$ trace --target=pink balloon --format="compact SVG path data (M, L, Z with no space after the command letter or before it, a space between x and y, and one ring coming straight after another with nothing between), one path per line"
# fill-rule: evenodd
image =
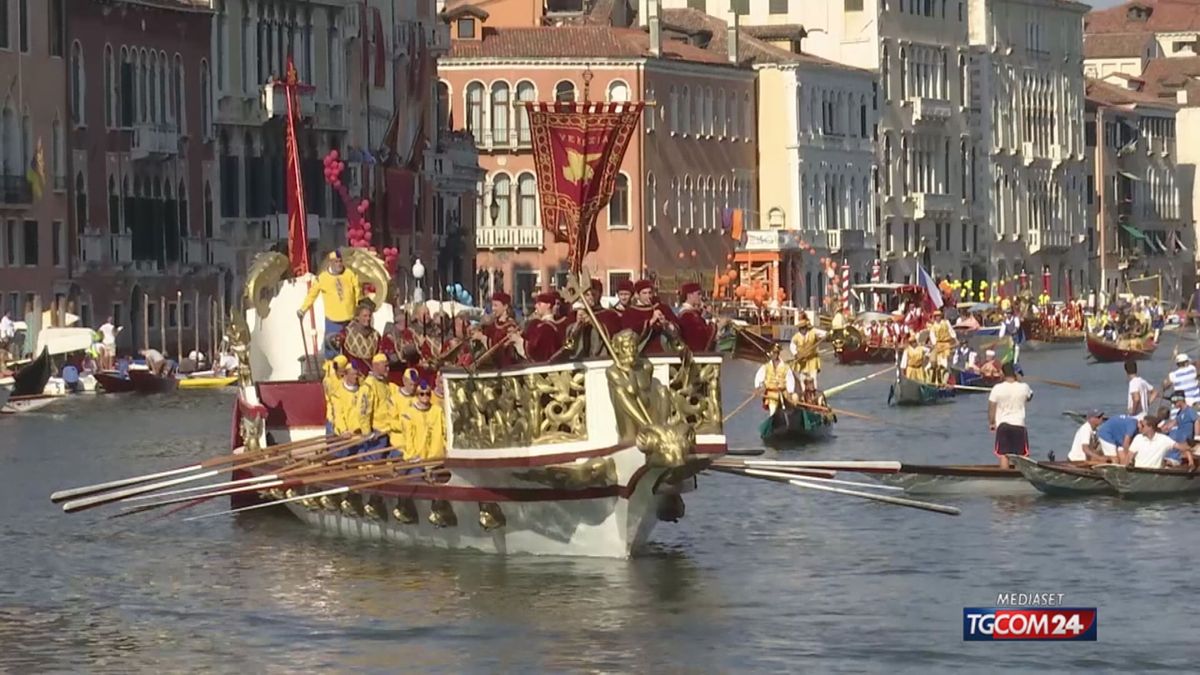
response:
M335 178L333 182L333 185L335 189L339 189L339 191L342 187L342 184L340 180Z
M329 155L331 158L336 160L339 156L339 153L337 149L331 149L329 153Z
M369 232L373 229L371 223L366 220L361 221L361 226L364 232Z
M363 236L363 240L368 244L371 242L372 238L372 233L368 231L366 232L365 232Z

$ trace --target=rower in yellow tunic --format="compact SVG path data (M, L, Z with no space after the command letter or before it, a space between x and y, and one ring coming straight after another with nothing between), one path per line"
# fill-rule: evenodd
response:
M798 319L796 334L792 338L790 345L793 356L792 366L796 373L811 376L814 382L818 381L817 376L821 368L818 346L824 335L824 331L813 328L806 313L801 312Z
M920 382L924 382L927 380L925 368L927 364L927 353L925 348L918 344L916 335L909 333L907 340L907 345L902 354L900 366L906 378Z
M364 384L366 388L370 389L375 402L372 429L381 434L387 434L391 431L392 421L396 417L393 413L393 392L398 394L399 388L388 380L388 356L378 352L372 359L371 366L371 371L366 377Z
M754 383L755 389L762 392L763 398L763 408L773 415L796 391L796 377L789 364L781 360L779 345L773 345L769 351L769 361L761 366L756 373Z
M323 394L326 402L326 434L334 434L333 427L334 413L330 402L333 394L337 388L341 386L343 371L349 364L348 360L345 356L340 355L324 363L324 375L322 379Z
M943 383L948 381L950 357L957 343L956 335L949 321L945 319L943 311L939 308L934 310L932 322L929 327L929 339L932 345L933 352L934 370L932 378L934 382Z
M327 269L319 274L316 281L310 288L297 313L302 318L313 305L318 296L322 297L325 317L324 333L326 337L340 334L354 315L356 306L361 298L361 283L356 274L344 266L340 252L335 250L327 257ZM325 360L332 359L338 352L327 345L325 349Z
M432 405L432 387L424 381L419 384L416 400L403 415L404 443L404 459L408 461L436 460L445 457L445 422L442 408Z
M371 387L359 385L357 369L346 366L339 386L334 388L329 399L329 404L333 412L333 426L335 434L368 434L374 430L375 398Z

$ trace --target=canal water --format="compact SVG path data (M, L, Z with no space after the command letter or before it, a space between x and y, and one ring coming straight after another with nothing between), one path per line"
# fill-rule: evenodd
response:
M99 510L68 516L47 500L53 490L177 465L228 450L230 392L183 393L157 397L100 396L75 398L43 411L0 419L0 672L490 672L571 671L638 672L940 672L1193 669L1197 653L1190 613L1200 546L1200 505L1188 499L1135 504L1115 498L941 498L963 510L954 518L730 476L703 476L681 523L659 525L650 552L634 560L550 559L408 549L315 535L283 512L204 520L107 519ZM925 409L886 408L888 377L882 376L837 395L832 404L882 419L877 423L843 417L831 442L779 454L807 458L875 458L932 463L991 463L985 396L962 396L952 403ZM1081 345L1023 353L1026 374L1081 383L1081 391L1036 385L1029 423L1035 454L1064 456L1075 425L1060 413L1065 409L1122 408L1126 384L1120 364L1087 365ZM1099 608L1098 643L963 643L962 608L992 605L1000 592L1062 592L1068 605ZM754 366L730 362L724 373L726 410L733 409L747 394ZM752 404L730 424L731 446L755 448L759 410ZM826 366L821 378L827 387L872 372L879 366ZM1172 337L1142 372L1156 384L1168 370ZM1197 343L1185 338L1180 348L1196 352Z

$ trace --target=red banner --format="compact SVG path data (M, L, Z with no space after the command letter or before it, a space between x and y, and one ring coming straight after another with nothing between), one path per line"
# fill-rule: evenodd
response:
M415 196L416 176L414 172L401 168L387 168L385 172L385 187L387 218L388 227L393 233L402 235L412 233L417 215L415 211Z
M301 276L309 272L306 205L296 133L296 120L299 114L298 90L300 86L293 60L289 57L287 65L286 78L284 83L287 101L286 150L286 194L288 214L288 251L292 269L295 276Z
M598 215L612 197L618 172L630 139L636 130L643 107L642 103L539 103L529 105L532 146L537 177L543 227L559 242L568 244L568 258L572 272L580 272L585 255L599 248L595 224Z

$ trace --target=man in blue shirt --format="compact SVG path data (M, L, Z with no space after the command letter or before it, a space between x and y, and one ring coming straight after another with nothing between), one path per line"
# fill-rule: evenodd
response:
M1192 406L1187 405L1185 393L1177 390L1171 397L1174 408L1172 412L1170 426L1168 434L1175 442L1191 444L1197 435L1197 421L1200 420L1200 416Z
M1120 457L1128 450L1129 446L1138 433L1138 419L1129 415L1119 415L1110 418L1101 424L1096 431L1097 436L1101 450L1107 457Z

